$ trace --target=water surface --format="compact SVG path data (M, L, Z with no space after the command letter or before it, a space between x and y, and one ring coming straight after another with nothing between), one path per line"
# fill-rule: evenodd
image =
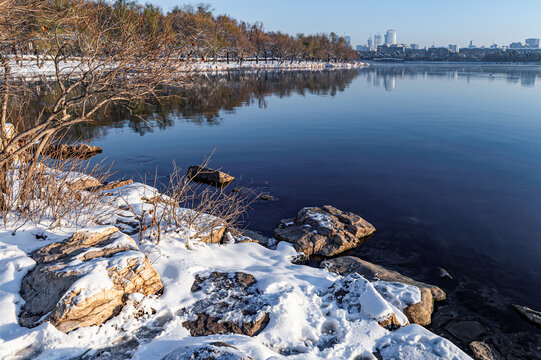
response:
M165 180L173 161L183 168L200 163L204 156L214 152L211 164L238 177L235 186L244 186L267 192L278 198L276 202L257 201L250 211L247 226L270 235L280 218L293 217L301 207L328 204L357 213L374 224L379 232L354 254L387 263L413 275L438 282L436 266L444 267L459 281L474 281L509 297L510 301L541 308L541 239L541 68L531 66L419 65L378 65L358 70L311 72L266 72L207 74L183 94L183 98L147 110L149 122L131 119L120 111L95 126L79 128L79 134L96 138L95 144L104 148L103 157L114 160L118 176L138 177L139 173L157 168L159 176Z

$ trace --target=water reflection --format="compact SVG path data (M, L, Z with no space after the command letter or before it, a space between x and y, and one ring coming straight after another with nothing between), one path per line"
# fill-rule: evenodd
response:
M535 87L537 77L541 77L541 66L520 66L498 65L472 64L417 64L404 64L400 65L392 64L378 64L359 70L360 75L364 77L368 83L375 87L380 87L383 85L386 91L391 91L395 90L400 81L406 80L427 79L446 79L452 81L465 81L469 83L471 80L506 81L511 84L519 84L523 87Z

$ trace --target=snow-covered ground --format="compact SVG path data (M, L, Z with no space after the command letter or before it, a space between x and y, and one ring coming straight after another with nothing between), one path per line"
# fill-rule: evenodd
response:
M50 230L44 225L30 225L14 233L12 229L0 229L0 358L70 359L97 356L104 358L160 359L179 347L192 347L218 342L226 342L254 359L376 359L373 353L379 353L383 359L470 359L467 355L450 342L417 325L406 325L407 319L401 311L404 307L420 299L419 288L386 282L371 283L358 275L350 275L344 278L322 269L293 264L290 260L299 255L289 243L279 242L274 250L255 243L205 244L189 238L194 233L193 229L179 228L165 232L159 244L154 244L148 236L138 243L140 250L146 254L161 277L164 287L164 295L145 297L141 294L132 294L127 304L119 314L101 326L81 328L65 334L47 322L31 329L18 325L18 314L24 302L19 294L22 278L36 265L28 253L53 242L61 241L76 230L75 223L72 228ZM268 307L270 321L263 331L253 337L241 335L218 335L195 337L182 325L187 316L181 310L194 304L203 295L190 291L196 275L205 276L215 271L248 273L255 277L258 292ZM135 183L109 191L104 201L104 209L114 221L115 211L128 205L140 213L146 207L145 200L155 195L157 190L142 184ZM391 332L377 324L394 313L403 326ZM337 294L346 294L337 301Z
M256 65L256 61L246 61L241 64L232 61L228 63L224 61L215 62L211 61L204 62L200 61L179 65L178 72L211 72L237 70L313 70L336 69L348 69L368 66L368 63L356 62L332 63L322 62L300 61L290 62L268 61L260 60ZM26 56L22 62L22 66L14 61L11 62L12 68L12 76L18 78L26 78L51 77L55 76L55 67L53 61L49 60L44 61L39 67L34 57ZM82 64L75 58L59 64L60 71L65 74L72 72L75 74L85 69L85 65ZM1 75L4 69L0 69Z

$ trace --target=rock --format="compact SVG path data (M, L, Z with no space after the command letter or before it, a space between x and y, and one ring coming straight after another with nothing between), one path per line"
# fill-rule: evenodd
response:
M25 302L19 317L21 326L31 327L36 326L44 321L48 321L61 331L66 332L85 326L99 325L120 312L129 294L138 293L148 295L160 293L163 286L158 274L151 265L147 257L140 251L132 238L120 232L112 226L77 232L63 242L53 243L37 250L30 255L38 265L22 279L21 295Z
M438 287L414 280L395 271L389 270L379 265L351 256L344 256L339 258L329 259L322 263L322 266L326 267L329 271L343 275L355 272L372 281L377 280L402 283L404 284L417 286L421 289L426 288L430 290L435 301L441 301L446 299L446 295L444 291Z
M72 191L76 191L85 190L89 188L99 187L102 185L101 182L94 178L89 176L84 175L80 177L72 179L66 184Z
M75 146L71 145L61 144L56 145L50 145L45 148L42 152L42 154L50 157L56 159L66 159L73 158L84 159L88 159L102 152L102 148L85 144L80 144Z
M199 240L200 241L206 243L221 243L224 237L225 231L226 231L226 227L222 225L216 225L210 229L205 231L201 233L197 236Z
M222 342L213 342L206 345L194 346L183 346L176 349L167 354L162 360L183 360L187 359L194 360L252 360L252 358L229 344Z
M353 248L361 244L371 235L375 232L375 228L368 222L357 215L349 212L345 212L328 205L321 208L313 207L301 209L292 223L289 221L283 220L274 231L274 237L280 241L286 241L292 243L297 251L302 252L307 256L318 255L328 257L336 255Z
M129 180L125 180L113 181L102 185L96 186L91 186L85 189L86 191L95 192L112 190L118 188L122 186L133 184L133 180L131 179L127 179Z
M268 246L269 244L269 238L257 232L246 229L240 231L241 235L242 236L238 237L236 242L240 243L247 242L256 242L263 246Z
M442 278L444 278L452 280L453 278L449 272L443 268L439 267L438 268L439 272L439 276Z
M467 344L472 342L488 332L485 326L479 322L475 320L451 320L446 326L445 324L445 329L455 337L461 341Z
M182 325L189 330L192 336L204 336L216 334L241 334L249 336L254 336L264 329L269 320L268 307L255 287L256 279L250 274L238 272L232 273L213 272L207 277L196 276L191 288L192 292L204 292L204 297L196 302L189 308L185 310L187 319Z
M431 323L431 317L433 312L434 306L434 301L432 293L428 288L421 288L421 302L407 306L403 311L410 323L426 326Z
M494 349L489 345L484 342L475 341L471 343L470 342L469 346L476 360L503 360L503 357Z
M276 198L268 194L260 194L258 197L258 199L268 201L276 201Z
M208 184L219 187L226 186L235 180L235 177L223 172L216 170L211 169L207 167L197 166L190 166L187 172L187 177L194 181Z
M343 275L354 273L358 273L368 280L373 281L381 280L391 282L396 282L408 285L417 286L421 292L421 302L410 305L403 310L410 323L426 326L431 323L431 318L434 308L433 302L436 300L440 301L445 299L446 295L444 291L438 287L420 282L412 279L394 271L389 270L383 267L352 256L338 257L340 258L329 259L322 263L322 266L326 267L329 271Z
M537 311L525 306L516 305L512 305L520 315L527 320L533 324L539 327L541 327L541 312Z

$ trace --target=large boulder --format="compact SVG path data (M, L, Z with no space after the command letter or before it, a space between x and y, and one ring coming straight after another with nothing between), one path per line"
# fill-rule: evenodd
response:
M156 294L162 291L163 286L159 276L143 253L139 251L137 244L132 238L118 231L117 227L109 226L75 233L65 241L50 244L35 251L31 256L37 263L34 269L23 278L21 289L21 295L25 302L20 315L20 325L28 327L36 326L47 320L61 331L66 332L85 326L99 325L120 312L129 294L140 293L147 295Z
M541 312L537 311L525 306L517 305L513 305L513 306L522 317L533 324L539 327L541 327Z
M340 258L329 259L321 264L330 271L342 275L357 273L371 281L378 281L395 282L418 287L421 292L421 302L410 305L402 310L407 317L409 322L425 326L431 324L431 317L434 308L433 304L434 300L439 301L444 300L446 296L445 292L437 286L427 284L414 280L395 271L389 270L379 265L351 256L338 257Z
M232 176L224 172L206 167L195 165L194 166L190 166L187 172L187 177L192 180L195 181L208 184L219 187L227 186L236 179Z
M361 244L370 236L375 232L374 226L356 214L349 212L345 212L328 205L321 207L309 207L301 209L295 219L290 219L283 220L274 231L274 237L279 241L286 241L292 243L297 251L302 252L307 256L316 255L328 257L336 255L353 248Z
M240 272L234 273L214 272L205 277L197 275L191 288L192 292L203 292L203 297L183 312L187 319L182 325L191 332L191 336L204 336L216 334L240 334L250 336L256 335L265 328L269 320L269 305L265 303L261 295L255 286L256 280L252 275Z

